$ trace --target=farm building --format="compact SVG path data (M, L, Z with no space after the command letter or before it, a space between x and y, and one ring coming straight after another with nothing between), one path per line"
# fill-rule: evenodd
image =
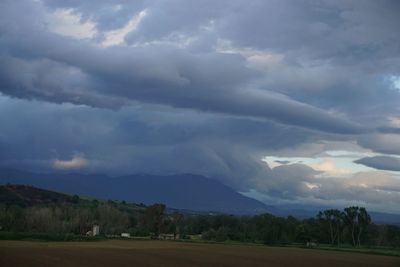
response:
M121 237L124 238L130 238L130 236L131 238L130 233L121 233Z
M93 225L92 233L94 237L95 236L96 236L100 234L100 229L99 225Z
M88 236L98 236L100 233L100 229L99 225L93 225L92 230L89 231L85 234Z

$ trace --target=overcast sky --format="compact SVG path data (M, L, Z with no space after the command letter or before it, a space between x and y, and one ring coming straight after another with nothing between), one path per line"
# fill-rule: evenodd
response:
M89 1L67 0L1 0L0 5L0 167L14 168L38 171L64 171L105 173L111 175L138 173L170 174L179 173L195 173L216 179L238 191L273 205L283 204L326 205L330 206L361 205L371 209L400 213L400 9L400 1L254 0L250 1L222 0L199 1L177 0L151 1L103 0Z

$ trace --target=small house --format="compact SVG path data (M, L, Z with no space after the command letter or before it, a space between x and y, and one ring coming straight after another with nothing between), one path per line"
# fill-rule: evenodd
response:
M131 238L130 233L121 233L121 237L124 238L130 238L130 236Z

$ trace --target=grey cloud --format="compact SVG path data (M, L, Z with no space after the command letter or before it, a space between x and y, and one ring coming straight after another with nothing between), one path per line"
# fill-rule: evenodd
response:
M264 176L257 180L256 186L257 190L261 192L266 193L270 196L286 199L296 199L300 197L309 195L310 191L306 184L308 182L312 182L314 177L318 172L307 166L302 164L292 164L288 165L284 165L273 168L270 172L265 172Z
M153 1L74 1L18 1L5 0L0 2L0 93L11 97L0 96L0 166L49 169L53 159L67 160L81 152L89 162L84 171L90 172L123 173L146 172L166 173L191 172L214 177L240 191L259 190L277 199L300 200L307 197L317 200L376 203L398 202L398 184L393 177L379 176L380 186L371 180L377 173L352 178L348 181L336 178L319 179L316 172L303 164L288 164L272 169L259 159L267 155L290 154L294 156L301 154L313 156L331 148L320 148L325 141L356 142L363 147L387 154L400 154L398 131L383 124L388 118L399 115L400 92L388 77L400 75L399 27L399 4L394 1L366 1L362 3L345 1ZM43 20L50 12L66 9L95 24L98 35L91 39L78 40L47 31L51 28ZM104 47L99 43L106 32L120 28L142 10L147 12L135 30L125 36L126 44ZM311 189L306 183L319 185ZM304 144L310 144L307 152Z
M370 134L364 135L359 136L357 141L361 146L372 149L374 151L387 154L393 154L400 155L400 135L398 134L383 134L378 133L374 134Z
M26 61L8 56L4 56L0 58L0 65L8 67L0 69L0 91L8 95L20 98L45 100L57 103L62 103L67 102L77 104L84 104L92 106L99 106L107 108L116 108L128 104L128 100L118 97L104 96L89 88L96 88L99 84L94 80L79 69L62 63L44 58L43 59Z
M209 27L221 38L231 43L234 48L252 48L269 53L274 52L283 56L283 62L278 66L271 65L263 67L266 71L266 80L262 87L283 92L298 101L347 113L353 118L365 124L379 123L382 114L399 112L396 104L400 100L399 91L390 90L390 86L382 81L386 73L399 74L400 57L397 45L400 41L399 37L395 33L400 22L398 16L399 5L394 1L385 1L379 4L373 1L368 1L361 5L355 2L339 1L332 3L321 1L254 1L250 4L242 1L229 1L221 10L218 6L201 2L199 7L191 8L192 3L183 0L178 5L180 9L175 16L170 16L177 4L165 7L162 3L151 5L151 15L144 18L137 31L131 33L138 38L145 36L148 40L163 40L175 32L182 33L188 37L201 36L201 26L213 22ZM158 26L157 21L162 21L162 25Z
M382 133L395 134L400 134L400 128L396 127L384 126L377 128L378 132Z
M329 179L323 183L323 185L316 191L316 195L321 198L330 199L344 199L348 201L357 201L372 204L384 204L395 209L396 205L400 199L400 184L399 179L387 173L376 171L371 172L361 172L348 179Z
M65 65L67 69L74 68L82 72L84 81L78 85L79 91L74 93L75 88L62 88L69 85L54 86L54 83L42 82L42 74L34 72L28 85L14 85L6 73L1 79L7 81L2 87L3 92L21 97L26 93L30 97L54 100L58 102L68 102L100 106L105 96L111 96L110 100L125 102L133 100L170 105L181 108L189 108L247 116L254 116L324 131L339 133L358 133L366 130L355 123L312 106L293 100L286 96L266 91L246 89L246 83L259 75L245 66L243 58L236 55L225 55L216 53L198 54L189 54L167 46L153 46L142 48L99 48L86 43L42 32L35 32L35 35L7 33L0 41L0 45L11 48L10 53L13 57L24 55L32 58L40 63L47 63L46 59ZM33 82L41 85L40 90L30 87ZM19 92L15 94L15 88L19 88Z
M398 158L387 156L376 156L374 157L367 157L354 161L356 163L362 164L376 169L394 171L400 171L400 159Z
M232 42L236 46L270 50L288 53L289 56L296 58L306 56L312 59L324 59L328 58L343 65L353 64L373 60L383 63L382 59L388 59L387 64L393 60L393 54L399 52L396 43L400 40L396 32L399 21L397 14L400 7L396 1L384 1L380 4L373 1L367 1L362 5L356 2L340 1L333 2L317 1L254 1L250 3L243 1L175 1L166 2L162 1L154 1L148 5L148 14L140 24L138 30L132 33L132 37L145 39L145 41L162 40L175 33L179 33L189 36L195 36L202 31L202 27L208 27L219 34L223 38ZM390 64L386 66L394 67L396 65ZM379 67L385 66L379 63Z
M70 9L81 17L82 22L90 20L96 23L97 28L101 30L114 30L123 27L134 15L143 10L147 1L137 0L133 1L119 0L115 1L101 0L94 1L58 0L43 0L42 2L48 7L54 9Z
M118 111L105 110L67 104L59 105L33 101L18 100L0 97L0 120L3 126L0 135L0 162L2 166L15 167L24 167L42 170L49 169L50 165L45 166L41 163L50 162L55 158L68 159L76 153L83 153L91 163L86 169L87 171L126 174L140 172L174 173L187 172L201 174L217 178L237 188L247 188L247 180L254 176L261 175L265 165L260 160L263 148L276 149L287 147L302 141L311 136L302 130L294 129L289 133L276 134L281 131L280 126L273 123L193 112L182 113L174 109L157 106L136 106L123 108Z
M265 194L270 197L273 196L278 199L282 199L292 201L301 201L301 199L314 199L315 202L324 202L332 204L336 202L349 204L354 203L363 203L367 205L379 205L386 204L390 209L395 210L400 199L400 182L398 178L386 173L377 171L371 172L363 172L357 173L347 179L333 177L327 178L320 178L317 176L318 172L303 164L292 164L290 165L284 165L277 167L266 173L264 177L255 183L256 187L252 188L263 194Z
M395 34L399 21L397 14L400 7L396 1L384 1L380 3L373 1L367 1L362 5L356 2L342 1L331 2L317 1L253 1L251 5L239 1L237 11L224 18L221 23L221 32L226 34L229 39L243 46L251 46L261 48L270 48L280 51L290 51L290 55L296 56L305 55L317 59L330 58L343 64L357 64L361 61L375 59L380 60L398 52L395 42L387 43L390 39L399 41L399 36ZM264 25L258 28L257 25Z
M185 38L189 38L194 37L203 31L204 26L205 27L213 28L213 21L223 18L225 13L230 11L233 1L230 2L225 0L221 1L214 1L210 0L202 1L191 1L174 0L166 2L162 1L155 2L146 9L146 15L140 23L137 30L129 34L127 37L128 42L134 43L140 41L150 42L157 40L163 40L174 39L180 35Z
M4 126L0 136L0 166L29 168L42 171L50 168L54 159L69 159L77 153L83 153L90 164L82 171L120 174L141 172L150 173L175 173L186 172L202 174L217 179L239 191L248 191L254 188L276 199L296 200L311 197L317 200L333 201L344 200L348 203L352 201L363 201L370 203L398 202L397 193L386 193L400 188L395 179L381 177L379 179L362 177L350 180L330 178L316 179L317 172L304 164L290 164L270 169L260 158L276 149L290 148L309 139L318 140L321 136L309 136L312 133L293 128L290 132L283 130L281 126L261 121L192 112L180 113L173 109L154 106L127 107L117 111L79 107L67 104L59 105L21 100L12 100L2 97L0 120ZM319 189L310 189L306 183L317 184ZM10 118L7 114L14 114ZM369 187L362 187L364 183Z

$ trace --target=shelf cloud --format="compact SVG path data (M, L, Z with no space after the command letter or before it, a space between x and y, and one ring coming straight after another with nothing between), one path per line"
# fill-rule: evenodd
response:
M384 199L391 203L398 201L400 134L398 119L400 115L400 58L398 26L400 22L398 1L334 1L219 1L189 1L185 0L159 1L72 1L44 0L38 1L6 0L0 2L0 167L7 167L51 171L71 170L106 173L111 175L135 173L195 173L217 179L241 192L258 192L277 202L283 199L302 202L306 197L317 203L333 201L339 203L365 202L377 209L384 209ZM320 158L319 165L287 159L291 157ZM262 159L268 156L280 159L270 166ZM339 157L331 151L348 151ZM373 175L377 177L377 184L371 183Z

